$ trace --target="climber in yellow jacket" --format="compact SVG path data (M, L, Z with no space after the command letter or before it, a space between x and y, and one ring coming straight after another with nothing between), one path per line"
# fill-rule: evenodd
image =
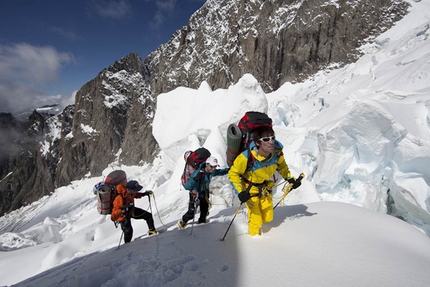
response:
M293 184L293 189L299 187L301 182L292 177L287 164L285 161L282 150L283 147L281 143L275 139L274 130L270 127L259 127L253 133L254 140L250 145L250 149L252 156L248 156L248 150L243 151L235 160L228 173L229 179L241 203L246 203L248 211L248 231L249 235L261 235L261 227L264 223L272 221L274 216L272 194L272 189L275 183L274 178L276 170L286 180Z

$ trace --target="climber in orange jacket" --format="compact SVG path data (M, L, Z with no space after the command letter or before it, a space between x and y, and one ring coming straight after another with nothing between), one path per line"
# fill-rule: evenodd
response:
M113 202L113 206L111 216L111 220L120 224L122 229L124 233L124 242L127 243L131 241L133 234L133 229L131 223L131 218L136 219L144 219L149 227L148 235L152 235L157 234L154 224L153 217L151 213L140 208L134 206L134 198L140 198L143 196L150 196L153 192L151 191L139 192L143 187L139 185L138 181L132 180L126 183L124 182L116 186L116 189L118 194L115 198Z

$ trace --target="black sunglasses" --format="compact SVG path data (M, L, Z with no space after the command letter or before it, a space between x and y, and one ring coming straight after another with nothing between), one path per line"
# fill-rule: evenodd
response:
M275 141L275 136L270 136L272 137L264 137L259 139L259 141L264 142L269 142L270 140Z

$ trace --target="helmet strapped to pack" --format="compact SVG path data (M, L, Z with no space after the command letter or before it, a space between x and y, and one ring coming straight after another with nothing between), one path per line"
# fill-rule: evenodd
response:
M102 181L98 183L93 187L93 193L96 195L99 189L104 186L104 182Z
M189 156L192 152L191 150L187 150L184 154L184 160L186 163Z

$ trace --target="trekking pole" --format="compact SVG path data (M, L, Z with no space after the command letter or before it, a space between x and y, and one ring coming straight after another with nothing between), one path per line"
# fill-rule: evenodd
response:
M220 240L220 241L224 241L225 238L232 224L240 209L243 203L241 202L234 215L224 235Z
M192 225L190 233L191 236L193 232L193 229L195 221L195 217L197 206L196 201L194 201L194 209L193 218Z
M118 246L117 250L121 249L120 248L120 246L124 232L125 231L122 231Z
M293 186L293 183L288 183L290 184L286 184L283 188L284 193L280 200L278 202L274 207L273 209L275 209L284 198L288 195L291 190ZM297 181L301 181L303 179L305 175L302 172L297 179Z

